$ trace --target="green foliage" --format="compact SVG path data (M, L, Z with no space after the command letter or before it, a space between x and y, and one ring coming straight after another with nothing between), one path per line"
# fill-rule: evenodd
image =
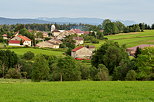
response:
M137 47L135 54L135 58L137 58L141 53L141 48Z
M148 80L149 79L149 75L153 72L154 68L154 63L153 65L154 61L154 48L147 48L141 51L143 52L137 57L136 62L136 66L138 67L137 72L137 79L142 80Z
M84 41L87 43L92 43L96 44L99 43L99 40L97 39L93 36L86 35L88 36L84 36Z
M33 52L29 51L27 52L23 55L23 57L24 59L29 60L30 60L35 56Z
M107 23L104 29L104 33L103 31L104 35L117 34L119 33L119 30L117 26L114 22L110 22L112 23Z
M49 69L48 62L44 57L43 55L38 55L37 57L36 55L34 62L32 72L32 81L39 81L48 79L49 75Z
M125 47L124 46L120 46L118 43L110 41L108 41L103 45L96 51L95 50L93 57L92 55L92 59L91 62L92 60L92 65L98 68L99 63L100 64L104 64L109 70L110 74L113 73L114 68L118 66L119 66L120 63L122 59L129 59L128 56L128 55L125 50Z
M102 28L105 29L106 25L109 23L111 23L111 20L107 19L105 19L102 24Z
M126 76L126 80L131 81L135 81L136 79L136 72L134 70L130 70L130 72L129 70Z
M100 81L108 81L109 79L109 72L105 65L101 64L99 64L98 67L98 71L97 76Z
M18 69L12 68L10 68L7 73L5 77L7 78L11 78L18 79L21 77L21 74Z
M68 56L69 57L60 58L58 62L56 67L55 68L54 73L59 76L59 80L62 81L71 81L80 80L81 78L81 74L79 66L73 58Z

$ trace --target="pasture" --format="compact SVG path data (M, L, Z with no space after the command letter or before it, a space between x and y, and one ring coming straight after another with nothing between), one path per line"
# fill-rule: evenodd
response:
M61 51L52 49L45 50L47 49L40 49L36 48L38 49L32 48L12 48L11 50L11 48L8 50L14 51L16 54L21 55L22 55L28 51L30 51L36 54L36 55L39 54L52 55L59 56L63 56L63 53L65 52Z
M104 36L106 37L110 40L112 40L119 43L120 45L125 44L126 44L126 47L131 47L136 46L142 44L154 44L154 30L146 30L143 32L128 33L117 34L115 35ZM102 44L104 44L105 41L102 40L101 39L99 44L91 44L97 47L95 48L99 48Z
M44 82L36 83L38 82L23 81L9 80L7 81L3 80L1 81L0 82L0 94L1 92L0 98L0 102L154 102L154 82L152 81L144 81L140 82L138 81L134 82L124 81L96 81L86 81L66 82Z

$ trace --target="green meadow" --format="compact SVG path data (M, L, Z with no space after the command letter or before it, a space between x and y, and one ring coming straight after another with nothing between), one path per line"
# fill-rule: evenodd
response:
M51 55L62 56L63 56L64 51L57 50L53 49L45 49L31 48L11 48L13 49L10 48L9 50L13 51L19 55L22 55L28 51L30 51L36 54L36 55L39 54Z
M104 36L106 37L110 40L112 40L119 43L120 45L125 44L126 44L126 47L131 47L136 46L142 44L154 44L154 30L146 30L143 32L128 33L117 34L115 35ZM102 44L104 44L105 41L102 40L101 39L99 44L91 44L97 47L95 48L99 48Z
M66 82L39 82L41 83L27 81L25 80L4 80L4 79L0 81L0 94L1 92L0 98L0 102L154 102L154 82L152 81L141 81L143 82L138 81L134 82L124 81L86 81Z

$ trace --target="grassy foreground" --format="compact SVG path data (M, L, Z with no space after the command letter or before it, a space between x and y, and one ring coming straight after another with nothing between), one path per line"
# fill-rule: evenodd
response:
M7 81L9 82L4 81L0 81L0 94L1 92L0 98L0 102L154 102L154 82L126 82L119 81L113 82L115 81L109 82L99 82L89 81L69 82L42 82L38 83L21 81L11 81L13 82Z

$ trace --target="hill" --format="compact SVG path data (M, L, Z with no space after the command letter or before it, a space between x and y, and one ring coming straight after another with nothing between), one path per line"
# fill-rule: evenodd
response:
M78 23L88 24L97 25L101 24L104 20L105 19L97 18L88 18L84 17L83 19L83 17L79 18L70 18L66 17L54 18L40 17L36 19L47 21L54 22L60 22L65 24L66 23L75 23L80 24ZM124 21L122 20L118 20L120 21L126 25L129 25L136 24L136 22L128 20ZM117 20L113 20L111 21L115 21Z
M17 19L7 18L0 17L0 24L31 24L35 23L40 24L48 24L52 23L63 24L70 24L68 23L72 24L76 23L77 24L81 24L79 23L86 24L97 25L101 24L104 20L105 19L95 18L68 18L64 17L58 18L52 18L42 17L34 19L23 19L25 18L21 19ZM135 24L137 23L133 21L125 21L119 20L122 22L126 25L130 25ZM116 20L111 20L114 21Z
M50 23L52 22L46 21L35 19L16 19L6 18L0 17L0 24L31 24L35 23L42 24L46 23Z

